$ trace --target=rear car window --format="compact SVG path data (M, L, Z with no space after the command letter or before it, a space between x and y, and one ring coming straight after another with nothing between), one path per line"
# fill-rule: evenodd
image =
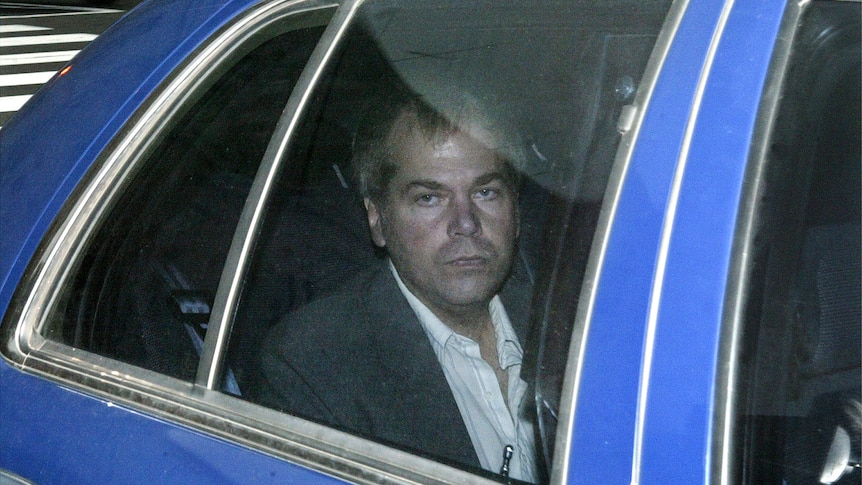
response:
M535 446L535 481L544 481L549 473L565 365L581 287L621 136L617 123L626 105L632 104L670 2L557 3L503 2L436 2L406 5L401 2L363 2L318 84L289 144L285 161L270 195L233 323L222 386L227 393L236 381L244 397L285 412L482 474L499 477L500 466L486 467L460 459L450 442L405 429L404 423L422 421L426 407L452 398L448 390L442 395L410 395L419 404L392 400L398 391L379 378L357 385L365 376L358 367L343 363L347 355L384 366L393 362L349 318L375 305L364 291L371 275L387 274L389 251L374 244L355 158L367 127L388 113L393 92L402 91L422 104L427 112L446 118L450 113L474 110L509 135L499 151L502 157L520 157L518 191L519 234L512 268L501 295L515 283L525 289L526 307L513 327L525 329L518 342L523 352L521 376L529 387L522 411L540 434ZM447 429L457 429L462 420L452 402ZM429 341L416 322L410 320L420 340ZM355 307L342 307L345 298L355 298ZM503 446L492 455L505 456Z
M644 76L671 0L595 2L443 1L408 3L385 0L362 2L356 11L345 8L335 16L347 24L285 30L276 21L240 42L208 72L197 91L181 93L139 158L124 161L123 170L84 220L48 297L47 318L35 327L48 341L49 366L63 359L80 359L90 366L73 366L77 380L126 402L172 416L177 402L191 417L176 418L206 431L349 478L354 469L414 470L388 455L394 448L490 478L546 482L551 474L566 364L596 234L624 172L627 153L620 145L638 101L645 104L652 81ZM339 321L361 311L329 304L367 283L369 271L400 271L375 229L369 197L356 166L359 152L398 158L404 154L362 150L376 117L386 118L392 98L404 94L421 106L422 120L482 142L482 155L492 151L495 170L472 181L469 212L452 231L494 231L477 207L497 207L502 199L512 201L510 262L493 292L504 303L511 333L497 305L493 311L505 344L493 349L502 360L517 357L517 372L490 370L492 394L501 395L515 426L531 430L516 436L514 459L505 440L488 452L479 450L453 393L416 314L409 312L405 325L425 348L422 367L409 354L386 360L403 347L365 345L375 334ZM398 373L417 368L418 374L398 382L382 378L359 382L358 368L334 360L345 356ZM454 197L434 177L409 185L423 190L414 200L424 211ZM285 355L309 357L289 365L306 387L289 387L270 363L277 348ZM306 456L318 437L360 461L333 472L331 448ZM495 246L478 244L456 263L470 268L492 258ZM407 288L392 306L378 304L378 312L407 308ZM366 457L364 451L343 448L358 441L385 455ZM434 373L443 387L412 388ZM433 471L462 478L465 473L437 466ZM342 431L389 446L385 448L331 430ZM463 431L459 444L449 440L455 427ZM456 152L463 147L444 143L437 147ZM330 401L317 403L326 386ZM325 22L311 14L307 26ZM447 413L432 411L446 401ZM280 393L267 393L275 382Z

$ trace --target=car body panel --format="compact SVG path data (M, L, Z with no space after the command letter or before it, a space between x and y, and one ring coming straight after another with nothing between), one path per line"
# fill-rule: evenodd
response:
M275 484L344 483L314 471L190 429L114 403L110 400L94 397L13 368L4 360L0 365L0 380L3 386L0 408L3 424L0 428L0 466L37 483L117 484L126 483L270 483Z
M760 105L785 7L777 2L737 2L727 17L714 57L698 112L676 203L675 217L665 223L671 225L661 295L655 317L649 384L644 397L643 451L640 481L648 483L708 482L711 468L715 410L720 341L728 281L736 224L758 113L754 108ZM672 455L662 450L674 449Z
M713 420L725 291L737 216L757 112L772 57L773 45L786 8L783 3L691 2L675 36L641 126L613 223L588 334L574 428L569 483L586 483L603 476L610 483L696 483L709 480L712 468ZM632 459L631 470L606 465ZM691 64L693 60L709 59L711 48L715 53L710 65ZM607 426L628 419L631 426Z

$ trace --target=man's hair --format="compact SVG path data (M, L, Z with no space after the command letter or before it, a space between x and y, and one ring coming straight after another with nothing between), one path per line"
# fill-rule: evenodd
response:
M433 100L418 96L403 87L397 87L387 91L367 110L354 138L353 149L353 173L361 195L378 203L385 200L389 184L397 172L400 155L392 145L390 137L396 122L404 120L414 123L415 127L424 138L431 143L444 142L455 133L463 132L495 151L505 167L504 176L513 191L517 193L526 158L524 147L516 131L512 129L498 116L494 116L474 97L465 93L450 93Z

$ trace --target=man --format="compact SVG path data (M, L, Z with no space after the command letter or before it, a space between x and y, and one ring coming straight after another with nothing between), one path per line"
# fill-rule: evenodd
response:
M393 96L357 134L354 163L373 242L388 252L389 260L383 267L345 285L344 291L306 306L273 329L262 354L263 380L260 401L273 407L462 466L481 468L531 482L537 480L533 427L524 415L526 383L519 378L530 288L516 278L510 278L519 228L517 197L519 154L504 131L471 102L457 103L457 109L443 113L410 96Z

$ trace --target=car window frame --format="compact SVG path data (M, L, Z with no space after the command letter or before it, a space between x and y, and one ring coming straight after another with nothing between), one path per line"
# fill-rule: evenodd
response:
M285 160L294 131L299 124L317 83L335 52L360 2L345 2L338 10L324 33L296 84L273 133L257 172L234 234L216 294L196 378L196 384L210 390L219 389L227 346L243 283L250 260L250 256L261 227L265 209L280 170Z
M754 256L757 244L756 239L761 221L763 193L766 189L765 184L769 145L771 135L779 113L782 89L785 81L793 44L804 9L807 4L789 2L787 6L777 39L769 74L758 109L758 121L753 133L752 146L747 164L744 184L730 262L730 275L728 279L719 344L719 372L716 378L715 412L713 420L715 431L713 435L711 476L715 483L732 483L735 453L734 424L737 413L738 360L741 354L742 336L751 288L753 276L756 272Z

